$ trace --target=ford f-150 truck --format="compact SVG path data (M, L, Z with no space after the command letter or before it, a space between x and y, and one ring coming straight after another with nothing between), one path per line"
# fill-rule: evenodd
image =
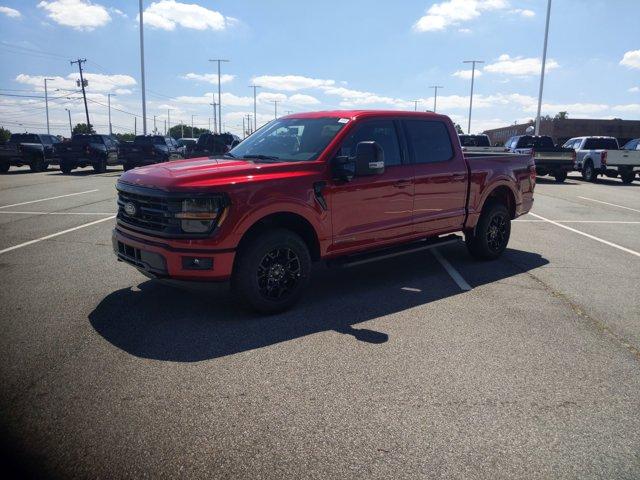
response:
M636 176L636 172L640 171L640 151L634 151L626 146L620 149L616 137L594 136L590 137L578 137L568 140L563 146L574 149L576 153L576 161L575 168L582 173L584 179L591 182L595 182L598 175L604 175L610 178L615 178L619 175L623 183L628 184L632 183Z
M505 147L511 152L532 155L535 161L537 174L541 176L546 175L552 175L558 183L564 182L567 176L568 172L573 170L576 156L575 152L570 149L554 145L553 139L548 136L521 135L512 137L505 143Z
M487 134L459 134L459 138L463 152L493 153L498 152L503 152L507 151L506 147L493 147Z
M58 159L58 153L57 148L61 143L59 139L52 135L25 133L20 134L12 134L8 142L0 146L0 173L7 173L11 165L17 166L28 165L33 172L40 172L45 170L53 163L57 163Z
M126 171L136 167L165 162L184 158L182 149L172 137L167 137L160 135L141 135L135 137L132 143L121 144L120 149L124 170Z
M96 173L104 173L109 165L115 165L119 163L118 156L118 142L107 135L87 134L77 134L72 137L71 141L61 144L58 149L60 157L60 169L64 174L68 174L75 168L91 165Z
M117 223L113 233L113 248L119 260L126 262L153 278L199 281L231 280L232 289L248 305L261 312L276 312L289 307L300 297L309 280L312 260L326 260L332 265L352 265L461 240L454 232L464 232L469 253L480 259L494 259L503 253L509 240L511 220L530 211L535 184L535 166L531 155L480 155L471 162L462 151L451 119L435 113L384 111L337 111L295 114L272 121L220 158L190 159L135 169L124 173L117 183L118 197Z

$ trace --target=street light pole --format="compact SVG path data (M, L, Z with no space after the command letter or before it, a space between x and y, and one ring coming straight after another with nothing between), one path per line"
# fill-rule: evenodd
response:
M209 62L217 62L218 80L218 113L219 133L222 133L222 124L221 103L221 62L228 62L231 60L221 59L210 59Z
M541 72L539 91L538 103L536 120L535 127L535 135L539 135L540 123L542 100L544 81L546 61L547 51L548 37L550 18L551 4L551 0L548 0L545 31Z
M170 122L170 109L167 109L167 127L168 127L167 131L169 134L169 136L171 136L170 131L171 127Z
M194 119L195 115L192 114L191 117L191 138L195 138L194 135Z
M279 102L279 100L273 100L272 103L274 103L274 118L277 119L277 105Z
M47 134L50 134L49 113L48 104L48 96L47 81L50 80L54 80L49 78L44 78L45 99L46 118L47 128Z
M112 131L111 112L111 104L110 99L113 94L115 97L115 94L109 93L107 94L108 98L108 115L109 131L109 135L112 135Z
M71 113L69 109L65 108L66 112L67 110L69 120L70 136L74 135L73 134L73 131L71 117Z
M253 84L248 87L253 88L254 106L254 120L253 131L257 131L257 96L256 92L257 88L261 88L260 86ZM249 130L251 130L251 126L249 126Z
M216 133L218 132L217 117L216 108L217 104L215 100L215 95L216 94L212 93L212 103L209 104L212 106L213 112L213 118L214 128L213 132Z
M437 86L431 86L428 88L433 88L434 90L434 107L433 111L435 114L437 107L437 99L438 89L444 88L445 87L441 86L435 85Z
M414 104L414 111L417 111L417 106L419 102L419 100L413 100Z
M144 136L147 134L146 113L145 79L144 49L143 19L143 0L139 0L139 12L140 46L141 75L141 84L142 106L143 132Z
M470 98L469 114L468 121L468 133L471 134L471 122L472 110L473 100L474 86L475 72L475 68L476 64L480 63L481 65L485 61L475 60L470 61L465 61L462 63L471 63L472 65L471 91Z

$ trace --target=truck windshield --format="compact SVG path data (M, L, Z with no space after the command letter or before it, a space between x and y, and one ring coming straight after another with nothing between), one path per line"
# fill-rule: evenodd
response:
M242 158L258 158L279 161L308 161L315 160L344 126L346 122L338 118L288 118L275 120L263 127L230 151L231 156Z
M590 138L585 141L584 150L617 150L619 147L616 139L612 138Z
M37 135L33 134L12 134L10 138L10 141L16 143L40 143L40 141Z

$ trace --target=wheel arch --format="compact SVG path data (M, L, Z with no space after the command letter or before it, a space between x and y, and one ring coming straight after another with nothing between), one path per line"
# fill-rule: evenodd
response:
M494 187L486 194L481 205L480 211L483 212L491 200L496 200L504 204L508 209L511 219L514 219L516 215L516 204L517 202L515 193L511 187L505 184L501 184Z

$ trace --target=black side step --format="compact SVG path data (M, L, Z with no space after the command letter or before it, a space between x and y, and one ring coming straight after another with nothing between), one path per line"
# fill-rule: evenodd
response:
M428 238L420 241L393 247L360 254L352 255L330 260L327 263L328 266L334 268L338 267L343 268L356 266L380 260L391 258L402 255L413 253L459 242L463 240L459 235L452 234L445 236Z

